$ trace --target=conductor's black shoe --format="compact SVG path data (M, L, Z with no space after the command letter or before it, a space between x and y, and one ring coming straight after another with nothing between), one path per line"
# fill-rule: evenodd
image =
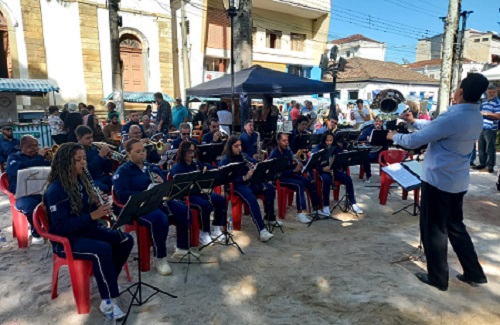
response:
M470 167L474 168L474 167L478 166L474 163L472 162L470 163Z
M479 284L483 284L487 283L487 279L485 278L477 280L473 280L469 278L462 274L458 274L457 276L456 274L457 279L470 285L473 287L477 287Z
M480 165L482 164L478 165L472 168L476 170L481 170L485 168L487 166L483 165Z
M416 275L416 277L422 282L428 285L435 287L440 290L443 291L447 291L448 287L446 286L439 286L430 280L427 273L423 273L419 272L414 274Z
M488 168L488 172L490 173L494 173L494 169L492 168Z

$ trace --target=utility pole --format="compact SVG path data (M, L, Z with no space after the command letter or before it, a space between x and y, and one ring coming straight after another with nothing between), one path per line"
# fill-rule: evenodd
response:
M108 0L109 23L110 33L111 60L112 76L113 101L116 106L116 108L120 115L120 118L123 122L125 117L124 111L123 94L122 66L120 56L119 26L122 18L118 14L120 0Z
M450 0L446 22L447 22L444 35L442 55L442 60L438 98L438 104L436 114L438 114L447 111L450 99L452 68L454 53L454 41L456 37L458 28L460 8L461 6L461 0Z
M183 65L184 87L184 95L186 89L190 88L191 84L190 73L190 65L188 51L189 41L188 43L187 32L186 18L185 5L185 0L181 0L181 22L182 44ZM186 108L188 104L186 101ZM186 100L187 102L187 97Z
M462 11L460 15L462 20L462 25L461 29L462 31L460 35L459 43L458 64L457 73L457 77L455 80L454 84L454 88L458 87L458 85L462 78L462 68L464 55L465 43L464 43L466 28L466 23L469 16L469 15L473 13L473 11Z
M234 38L234 64L235 72L248 68L252 66L252 37L253 31L252 8L252 0L240 0L240 8L237 15L234 20L233 24Z

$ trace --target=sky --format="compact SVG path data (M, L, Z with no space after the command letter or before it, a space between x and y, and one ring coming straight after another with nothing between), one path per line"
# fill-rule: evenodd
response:
M447 15L449 0L332 0L332 12L328 40L341 38L354 34L362 34L367 37L387 44L386 61L402 63L404 59L414 63L416 59L416 48L418 39L443 33L444 29L444 24L439 18ZM462 0L462 11L474 11L468 18L466 28L475 29L481 31L495 31L500 33L500 11L500 0Z

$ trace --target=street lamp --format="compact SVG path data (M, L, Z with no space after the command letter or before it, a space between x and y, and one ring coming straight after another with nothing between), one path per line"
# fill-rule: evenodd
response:
M234 52L233 50L234 46L233 19L237 14L240 7L240 0L222 0L225 9L230 18L231 46L230 52L231 70L231 101L232 123L232 128L231 130L234 135L234 109L235 111L234 104Z

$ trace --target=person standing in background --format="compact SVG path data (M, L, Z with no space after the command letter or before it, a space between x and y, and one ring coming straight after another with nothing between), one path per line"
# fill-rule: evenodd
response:
M54 142L59 145L67 141L67 133L64 129L64 121L62 121L59 115L59 111L57 106L50 106L49 109L49 114L48 121L51 131L51 136Z
M172 124L175 125L178 130L179 128L181 123L184 123L188 121L189 113L188 114L188 109L182 105L182 101L180 97L176 99L176 104L172 109Z
M68 132L68 136L67 141L70 142L77 142L77 137L76 139L75 131L76 127L83 124L83 118L81 114L78 110L76 104L72 103L69 103L68 106L69 113L68 113L64 122L64 125Z
M167 133L169 127L172 123L172 112L170 104L164 100L162 93L158 92L154 94L157 105L156 123L158 132Z

